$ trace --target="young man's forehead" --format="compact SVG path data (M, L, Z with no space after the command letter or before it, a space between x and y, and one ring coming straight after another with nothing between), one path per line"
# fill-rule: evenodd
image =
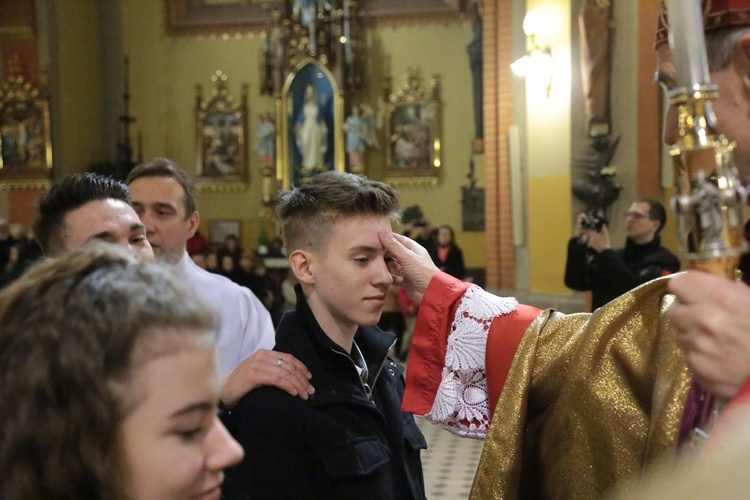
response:
M131 205L125 201L111 198L99 199L89 201L78 207L66 212L64 219L68 220L73 218L77 215L82 215L88 217L102 217L127 214L131 212L135 215Z
M336 218L323 225L307 228L309 238L314 245L322 247L327 246L333 239L338 240L344 239L349 243L351 248L358 246L367 246L378 249L383 249L378 237L377 230L373 230L373 226L380 226L379 229L385 228L390 229L391 225L391 217L375 214L344 215Z
M351 234L363 238L373 238L373 241L378 242L378 247L380 247L377 231L372 231L376 227L381 229L386 228L390 229L391 226L389 218L385 216L373 215L375 216L353 216L342 219L335 227L347 231Z

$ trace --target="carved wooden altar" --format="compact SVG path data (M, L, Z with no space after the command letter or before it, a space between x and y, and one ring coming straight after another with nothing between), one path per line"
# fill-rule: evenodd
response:
M343 171L346 165L342 130L345 113L355 92L361 88L363 80L361 54L359 3L354 0L335 0L328 2L318 2L314 0L283 0L269 10L271 20L262 34L264 40L260 59L261 93L275 97L278 129L276 178L283 190L298 185L321 172L331 170ZM264 192L264 200L271 194ZM272 175L266 170L262 175Z

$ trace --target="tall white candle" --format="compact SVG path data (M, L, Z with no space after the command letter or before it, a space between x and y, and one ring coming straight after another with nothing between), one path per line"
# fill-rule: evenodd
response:
M669 42L673 57L676 70L677 87L686 87L691 89L698 85L710 83L705 44L704 30L702 20L700 0L666 0L669 29Z

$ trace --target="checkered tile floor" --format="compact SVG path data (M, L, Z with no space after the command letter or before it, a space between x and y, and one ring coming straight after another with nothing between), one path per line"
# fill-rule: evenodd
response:
M416 418L417 422L425 437L428 444L428 449L422 452L422 461L427 498L432 499L462 500L468 498L481 453L483 441L458 437L422 419Z

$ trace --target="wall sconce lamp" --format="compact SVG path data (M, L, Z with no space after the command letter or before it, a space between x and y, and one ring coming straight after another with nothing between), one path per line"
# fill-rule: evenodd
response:
M549 99L553 79L554 69L554 60L551 54L551 50L548 46L542 47L537 43L536 36L540 30L540 23L536 15L532 12L528 12L525 17L523 23L523 30L526 35L528 48L526 54L522 57L518 59L510 65L511 69L515 75L522 77L529 77L533 81L546 82L546 94Z

